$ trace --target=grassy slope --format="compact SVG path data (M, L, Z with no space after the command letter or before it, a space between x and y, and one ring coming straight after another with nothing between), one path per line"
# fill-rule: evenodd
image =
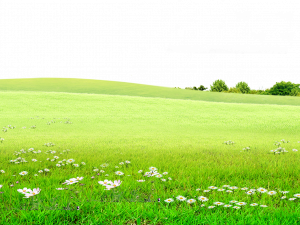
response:
M138 84L98 81L107 84L103 91L110 95L86 95L66 93L53 93L0 91L0 111L2 127L10 124L18 128L1 134L5 140L0 146L0 162L15 158L12 152L31 147L45 151L50 149L41 145L50 141L57 144L52 150L71 149L70 158L75 158L77 162L85 161L90 169L92 165L98 166L105 161L115 166L121 161L130 160L134 169L123 172L135 174L138 169L147 170L149 166L157 166L160 172L167 171L174 180L174 186L164 191L159 185L155 196L164 199L176 195L194 195L197 187L204 189L211 185L219 186L225 184L240 186L278 188L296 193L300 193L297 171L299 158L297 153L292 153L291 148L299 148L299 142L298 99L293 97L261 96L199 92L141 85L142 94L148 97L152 93L163 98L162 93L177 93L178 98L191 94L202 100L203 95L207 97L206 101L214 101L213 96L232 96L231 101L236 101L239 96L243 102L251 103L246 98L258 101L257 104L230 104L211 102L117 96L112 95L130 95L128 91L138 92ZM55 83L47 89L37 84L37 90L25 84L18 87L12 81L10 87L4 80L0 80L0 90L13 90L12 87L21 90L35 91L46 91L87 93L90 86L95 90L99 85L88 84L89 80L65 79L69 81L73 80L74 84L63 90L59 89ZM275 149L274 142L283 138L292 142L283 145L290 153L278 157L268 153L270 149ZM40 156L44 167L32 169L30 161L27 167L21 169L27 170L32 174L45 167L54 168L50 162L44 163L46 156ZM2 166L8 177L21 171L17 165L11 170ZM46 125L49 120L64 121L64 117L70 118L73 124L57 123ZM44 190L40 197L47 197L46 187L51 189L50 183L38 183ZM227 140L232 140L237 143L233 146L227 146L221 143ZM284 209L270 207L264 212L273 213ZM251 145L252 152L240 152L242 148ZM52 185L58 183L58 179L66 177L56 177L53 172ZM120 89L114 89L115 93L111 93L116 83L125 85ZM9 197L8 187L3 187L5 200ZM237 200L250 202L245 194ZM288 203L292 211L296 212L299 208ZM260 105L264 97L266 103L283 105ZM129 188L129 180L124 185L124 189ZM73 175L82 176L86 172L80 172ZM270 220L275 214L266 214ZM37 129L28 129L33 125L37 125ZM87 154L82 149L88 149L91 154ZM159 88L161 92L155 92L153 88ZM140 211L143 212L144 206L140 206ZM190 217L195 216L192 209ZM5 184L12 181L4 180ZM19 128L25 125L27 129ZM40 118L29 119L36 116ZM139 184L134 183L133 188ZM269 204L267 199L264 203Z

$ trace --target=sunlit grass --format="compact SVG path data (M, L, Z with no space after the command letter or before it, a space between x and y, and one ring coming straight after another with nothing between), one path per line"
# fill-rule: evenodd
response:
M73 218L101 217L103 223L111 218L117 218L125 223L135 218L136 223L140 219L171 224L184 214L190 218L190 224L198 218L219 218L219 221L234 220L239 216L251 214L256 215L250 219L240 220L254 222L264 214L269 216L269 221L284 211L286 216L297 218L294 213L299 210L298 202L300 190L298 178L299 165L300 129L298 117L299 106L236 104L122 96L73 94L67 93L0 92L1 134L0 153L0 177L2 209L14 207L33 207L37 205L43 210L50 207L66 207L69 203L74 210ZM31 189L26 196L16 190ZM61 217L65 210L57 210ZM29 210L28 215L34 213ZM110 185L105 187L104 182ZM79 216L76 212L84 214ZM139 209L139 214L134 212Z
M16 193L11 193L12 190L17 191L26 195L22 198L27 198L39 195L43 189L52 192L50 186L56 187L55 190L72 190L78 198L78 192L87 193L84 195L88 195L87 190L79 189L79 187L84 185L89 187L94 186L90 193L104 194L104 190L117 189L121 185L120 178L114 182L106 179L102 181L98 181L98 184L105 185L106 189L101 188L101 186L94 183L93 181L97 176L99 180L101 177L110 176L107 174L104 175L105 171L97 168L92 169L93 173L88 172L85 162L75 163L75 157L68 157L59 161L60 155L70 154L70 150L63 150L61 153L49 150L44 152L47 154L53 154L53 158L46 158L49 163L46 165L52 165L52 169L37 170L42 164L37 164L38 162L37 158L44 158L37 155L42 154L41 150L35 151L33 147L27 150L29 151L22 150L14 155L18 156L21 154L25 154L23 157L18 157L14 159L10 160L10 164L6 166L7 170L0 170L4 174L7 172L13 171L17 168L12 165L23 165L29 162L24 158L27 154L30 159L32 166L28 167L31 171L37 171L37 173L29 175L27 171L18 171L18 175L14 174L8 173L5 179L10 188L4 186L3 190L7 190L7 194L12 194L14 200L18 199L19 202L12 203L8 201L8 195L4 194L3 196L3 201L9 205L13 205L22 202L20 195L16 195ZM236 209L251 207L282 207L287 206L289 202L296 202L300 196L300 193L290 193L291 198L286 195L290 191L273 190L269 191L261 187L257 189L250 189L247 187L240 188L235 186L223 185L222 188L211 186L200 195L201 188L197 188L195 193L199 193L197 199L199 202L199 207L206 207L207 209L211 209L217 206L230 207ZM161 178L169 173L165 172L161 174L157 173L157 168L151 166L148 171L143 176ZM189 199L179 194L176 198L177 202L185 202L189 205L192 204L195 208L196 200L192 198ZM95 175L90 177L75 177L66 179L67 176L71 176L78 167L82 168L75 173ZM285 154L289 153L285 149L280 147L275 150L270 150L271 153L276 154ZM15 186L21 187L19 186L23 183L28 186L39 185L32 190L25 187L18 189L11 189ZM60 184L76 186L75 189L61 187L57 187L60 179L66 182ZM129 183L134 183L134 181L145 182L143 179L137 180L129 180L124 177L124 182L127 188ZM249 200L249 195L251 200L261 201L263 203L250 202L236 201L235 198L240 198L245 201ZM174 202L174 198L168 198L163 201L167 203L167 207ZM50 184L49 181L45 187L47 189L41 188L45 182L45 178L49 179L52 178ZM161 180L161 183L172 180L169 176L168 179L156 179L151 182ZM122 171L116 171L115 174L121 177L126 176ZM218 198L215 193L222 193L220 197L225 202L216 201ZM211 195L210 191L214 192L211 203L207 204L210 198L206 197ZM54 148L55 144L51 143L46 143L45 146ZM226 145L234 145L235 143L231 141L222 143ZM251 148L247 147L242 150L245 152L251 152ZM156 195L154 198L159 202L163 200ZM109 164L105 163L100 166L105 169ZM125 160L125 166L129 166L131 162ZM68 198L68 194L67 193L63 198L66 202ZM276 142L275 145L279 146L282 143ZM2 131L7 132L7 128L3 128ZM0 138L1 142L5 141L5 138ZM8 126L11 130L16 127ZM97 198L90 196L86 199ZM267 195L277 197L268 198ZM297 152L297 149L292 149L293 152ZM7 202L4 201L4 197L7 197ZM271 205L265 205L266 201ZM35 129L36 125L30 128ZM119 165L124 165L122 161ZM80 198L85 198L82 194ZM77 206L78 211L81 206ZM143 172L140 169L138 173ZM172 189L176 188L170 185ZM234 193L239 193L238 195L234 195ZM53 197L56 195L47 195ZM60 172L60 170L65 171L67 172ZM14 176L14 179L9 176ZM160 196L167 196L165 194ZM177 208L175 204L174 209ZM282 140L285 144L285 140ZM38 177L34 180L32 179Z

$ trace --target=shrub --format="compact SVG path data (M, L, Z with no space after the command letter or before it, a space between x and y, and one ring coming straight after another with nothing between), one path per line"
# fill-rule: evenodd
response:
M290 96L296 96L300 93L299 88L293 88L290 93Z
M239 82L236 86L236 88L240 90L241 93L246 94L244 93L249 93L250 91L250 89L247 83L245 82Z
M262 90L258 90L252 89L254 90L250 90L248 94L255 94L266 95L270 95L269 90L271 89Z
M292 90L291 91L290 96L298 96L299 93L300 95L300 84L296 84Z
M258 90L253 90L255 89L251 90L250 90L249 94L258 94L257 91Z
M269 89L265 89L267 90L257 90L257 94L264 95L271 95L269 91L271 90Z
M221 92L228 93L241 93L241 91L235 87L231 87L227 90L229 91L223 91Z
M231 88L227 91L225 92L230 93L242 93L241 90L235 87L229 87Z
M217 92L228 91L228 87L227 86L223 80L217 80L213 83L214 84L209 87L211 87L211 91L213 92Z
M299 92L299 84L293 84L295 83L281 81L280 83L276 82L276 84L270 89L269 93L273 95L281 95L285 96L286 95L290 95L292 90L295 89L293 92L293 94L295 94L297 89Z
M203 86L204 85L200 85L198 89L198 90L203 91L207 89L209 89Z

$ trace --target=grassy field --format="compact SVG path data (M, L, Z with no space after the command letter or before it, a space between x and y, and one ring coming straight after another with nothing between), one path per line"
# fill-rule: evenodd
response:
M0 224L293 224L300 223L299 202L300 193L299 176L300 143L299 98L291 97L248 95L202 92L124 83L117 83L124 86L110 90L114 85L109 82L99 81L99 88L91 81L70 78L69 86L62 82L52 84L49 77L48 82L42 81L21 86L22 82L31 79L0 80L0 125L2 129L0 136L0 185L1 213ZM25 188L40 188L40 192L28 198L17 190ZM107 180L112 181L120 180L120 185L108 190L99 181ZM160 176L144 176L146 172L151 172L151 167L155 167ZM280 147L284 148L287 152L277 153L271 151ZM74 184L63 184L72 178L77 178ZM16 163L18 157L24 158L27 162ZM185 201L178 200L179 195L185 197ZM260 193L260 188L266 189L266 193ZM234 144L224 144L231 139ZM251 207L252 202L259 204ZM242 150L248 146L251 150ZM256 189L252 194L249 189ZM171 197L174 201L166 202ZM56 188L67 188L60 191ZM43 82L49 86L42 86ZM274 144L280 142L279 146Z

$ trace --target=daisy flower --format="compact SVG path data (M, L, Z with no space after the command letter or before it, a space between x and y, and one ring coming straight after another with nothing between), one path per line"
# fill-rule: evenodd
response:
M201 197L198 197L198 201L199 200L203 202L210 200L209 199L203 196L199 196Z
M72 163L76 161L73 159L68 159L67 161L68 163Z
M231 203L237 203L238 201L233 200L231 201L229 202Z
M176 198L181 201L185 201L187 199L183 196L180 196L176 197Z
M104 186L113 184L112 181L108 181L107 179L103 181L98 181L98 183Z
M284 194L290 193L289 192L289 191L279 191Z
M225 191L228 193L232 193L234 191L228 190Z
M224 191L226 189L219 189L216 191Z
M138 173L142 173L143 171L144 170L139 170Z
M165 202L170 203L174 201L172 198L171 198L164 200Z
M263 188L258 188L257 191L261 193L263 193L267 192L267 190Z
M36 159L32 159L33 163L34 162L38 161Z
M208 206L209 209L216 207L214 206Z
M223 206L225 207L231 207L232 205L227 204L225 205Z
M296 197L300 198L300 194L295 194L294 197Z
M250 206L257 206L259 204L255 203L251 203L253 204L250 204Z
M239 188L235 186L234 186L228 188L234 190L237 189Z
M290 201L292 201L296 199L297 198L289 198Z
M292 151L297 152L295 151L299 151L296 149L292 149Z
M242 190L247 190L249 188L245 187L243 188L240 189Z
M217 187L213 186L211 186L207 188L211 189L217 189Z
M60 164L56 164L57 167L61 167L61 165Z
M287 196L282 196L281 199L285 199L286 197Z
M73 184L77 182L78 182L78 181L71 179L70 180L66 180L65 184L66 183L68 185Z
M82 165L86 165L85 162L81 162Z
M239 209L242 207L236 206L235 206L232 208Z
M242 206L248 204L244 202L239 202L235 204L240 205Z
M230 185L223 185L223 187L230 187Z
M123 175L124 173L120 171L116 171L115 174L118 175Z
M202 189L199 188L197 189L196 190L196 191L200 191Z
M154 167L152 167L148 168L152 171L156 171L158 169Z
M25 192L30 192L31 190L32 189L27 189L26 187L22 189L18 189L17 191L23 194L27 193Z
M163 175L167 175L169 173L167 172L163 172Z
M205 190L202 192L209 192L211 190Z
M26 171L22 171L22 172L18 174L23 175L25 175L29 173Z
M94 172L96 172L100 169L93 169Z
M218 205L223 205L225 203L220 202L216 202L213 204Z
M123 162L118 163L121 165L122 165L125 163Z
M260 207L267 207L267 205L260 205Z
M79 167L79 164L73 164L74 167Z
M56 190L64 190L64 188L56 188Z
M249 192L245 192L247 193L245 194L252 195L256 192L251 191L247 191Z
M50 170L46 168L45 167L44 171L49 172Z
M168 180L172 180L172 178L170 177L168 177Z
M54 156L55 160L56 159L60 158L58 156Z
M163 176L159 174L160 175L156 175L157 178L161 178Z
M165 179L160 179L164 182L167 180Z
M125 161L125 163L129 164L131 162L129 161Z
M274 195L278 192L273 191L269 191L268 194L270 195Z
M197 200L193 199L188 199L190 200L186 200L188 201L186 202L190 204L195 202Z

